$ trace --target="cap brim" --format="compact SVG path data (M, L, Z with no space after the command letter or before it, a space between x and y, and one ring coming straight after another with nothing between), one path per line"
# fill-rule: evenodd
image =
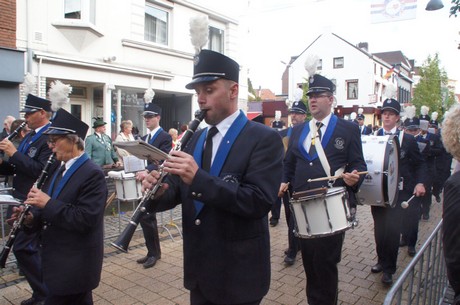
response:
M384 107L386 108L381 108L381 110L382 112L386 110L389 110L394 112L398 115L401 113L396 109L392 107Z
M329 90L321 88L311 88L313 89L309 89L306 94L309 95L307 94L315 93L330 92Z
M222 77L214 76L202 76L200 77L194 78L192 81L185 86L188 89L194 89L194 88L197 84L207 82L211 82L219 79Z
M52 135L62 135L71 134L75 134L75 131L73 130L66 129L60 128L50 127L45 131L44 130L43 134Z
M158 113L150 111L144 111L142 115L143 116L155 116L159 115Z
M294 109L292 109L288 112L291 113L306 114L306 112L302 110Z
M33 112L37 112L38 111L42 109L40 109L25 107L24 109L20 110L20 112L29 113Z

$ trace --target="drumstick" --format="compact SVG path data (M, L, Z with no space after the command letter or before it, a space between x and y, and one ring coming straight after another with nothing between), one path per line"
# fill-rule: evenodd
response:
M409 202L416 196L414 195L411 196L409 200L401 202L401 206L404 210L405 209L409 206Z
M307 182L314 182L318 181L331 180L335 179L342 178L342 175L338 175L334 176L331 176L318 178L312 179L308 179ZM360 172L355 173L359 175L367 174L369 172L367 171L362 171Z

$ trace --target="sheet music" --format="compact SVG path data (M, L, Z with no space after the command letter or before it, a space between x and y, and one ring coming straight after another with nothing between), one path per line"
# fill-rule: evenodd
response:
M0 194L0 204L6 204L11 205L20 204L21 202L17 199L10 195L4 194Z
M157 162L162 161L169 158L169 155L157 148L141 140L132 141L114 142L113 145L127 151L131 154L142 160L146 160L150 162Z

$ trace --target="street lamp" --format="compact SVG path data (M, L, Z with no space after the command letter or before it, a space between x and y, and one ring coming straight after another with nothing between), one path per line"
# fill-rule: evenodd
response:
M442 9L444 6L441 0L430 0L427 5L426 8L427 11L432 11Z

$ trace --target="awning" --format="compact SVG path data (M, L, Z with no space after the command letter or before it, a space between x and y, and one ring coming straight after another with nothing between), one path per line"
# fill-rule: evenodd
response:
M263 115L262 114L261 112L248 112L247 114L247 118L250 120L252 120L259 116Z

